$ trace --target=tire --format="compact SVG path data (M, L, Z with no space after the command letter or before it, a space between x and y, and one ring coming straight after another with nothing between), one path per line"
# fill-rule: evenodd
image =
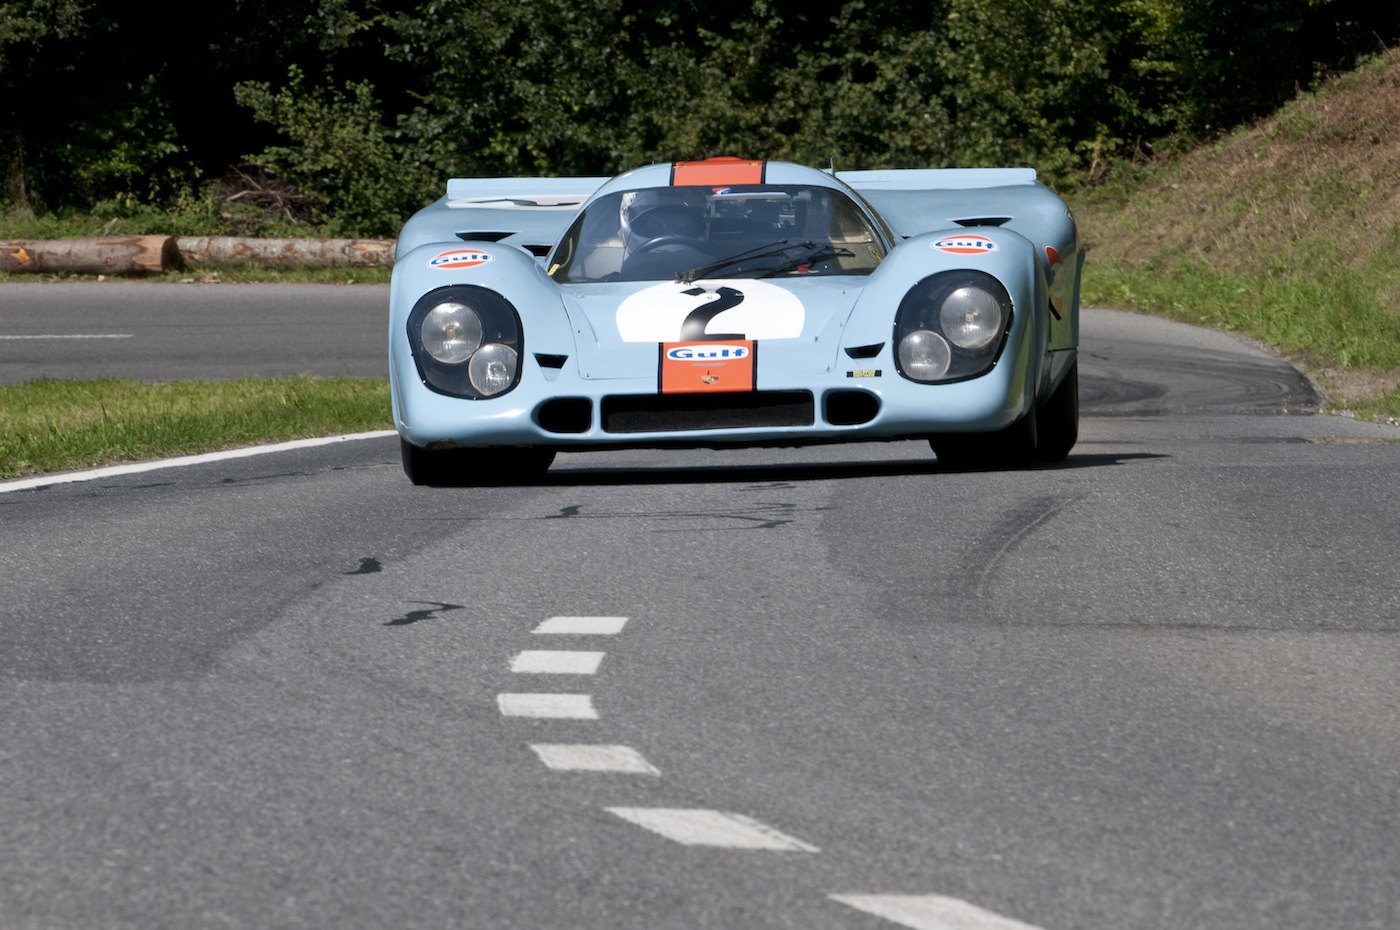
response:
M412 445L400 438L403 471L415 486L455 487L524 484L542 477L555 459L555 450L531 448L455 449L428 449Z
M1071 366L1052 396L1038 408L1038 444L1036 457L1039 461L1052 462L1064 461L1077 441L1079 425L1079 393L1076 360Z
M1029 412L1010 426L997 432L981 433L947 434L930 438L929 443L942 467L955 471L972 471L1027 468L1035 461L1038 442L1038 410L1033 405Z

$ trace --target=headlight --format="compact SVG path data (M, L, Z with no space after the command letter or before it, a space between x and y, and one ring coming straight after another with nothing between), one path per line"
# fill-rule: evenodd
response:
M921 381L932 381L940 379L947 373L952 356L948 342L938 334L927 330L918 330L907 335L899 342L898 353L901 370L910 378Z
M513 385L518 371L518 353L507 345L491 344L474 353L469 364L469 380L473 387L485 396L493 396L506 390Z
M518 313L506 299L496 292L474 285L452 285L426 293L416 303L407 320L408 337L420 375L426 385L437 392L470 399L482 399L508 392L518 383L520 372L519 360L523 347L523 335Z
M960 270L939 273L922 280L907 293L896 314L894 338L898 369L904 377L923 383L961 380L982 375L993 366L1004 342L1012 317L1012 302L1006 289L995 277L979 271Z
M470 359L481 345L483 327L479 315L468 305L454 300L435 305L425 316L419 330L424 350L436 360L446 364L459 364Z
M968 286L958 288L947 297L940 310L940 320L943 331L951 342L964 349L975 350L984 348L1001 335L1003 319L1002 308L994 295L977 287Z

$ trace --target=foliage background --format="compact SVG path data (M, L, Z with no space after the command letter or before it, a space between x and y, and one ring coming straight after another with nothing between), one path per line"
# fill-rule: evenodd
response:
M645 5L615 0L236 0L196 7L167 0L131 4L84 0L0 0L0 207L37 217L75 212L226 232L388 236L451 175L607 174L652 161L734 154L854 168L1030 165L1061 189L1095 181L1121 168L1213 137L1263 115L1400 38L1400 4L1353 0L653 0Z

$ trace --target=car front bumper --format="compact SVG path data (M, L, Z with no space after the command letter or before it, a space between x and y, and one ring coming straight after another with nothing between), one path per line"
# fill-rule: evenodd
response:
M783 372L792 365L760 368L753 391L728 393L662 394L656 375L587 379L571 363L525 355L519 384L507 394L481 401L437 394L423 383L405 346L391 362L395 422L400 435L412 445L428 448L530 446L569 450L679 446L706 447L779 446L921 438L947 433L986 432L1003 429L1028 412L1036 394L1026 349L1013 340L991 371L970 380L924 385L904 378L896 370L888 347L877 357L856 360L826 371Z

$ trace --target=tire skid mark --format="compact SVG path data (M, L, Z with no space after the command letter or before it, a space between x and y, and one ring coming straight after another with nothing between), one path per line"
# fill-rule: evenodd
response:
M1045 496L1029 499L1007 513L989 528L979 541L969 549L963 563L963 569L954 576L951 582L954 596L973 599L980 603L988 595L992 580L1011 553L1037 531L1067 508L1083 499L1083 495L1066 496Z

